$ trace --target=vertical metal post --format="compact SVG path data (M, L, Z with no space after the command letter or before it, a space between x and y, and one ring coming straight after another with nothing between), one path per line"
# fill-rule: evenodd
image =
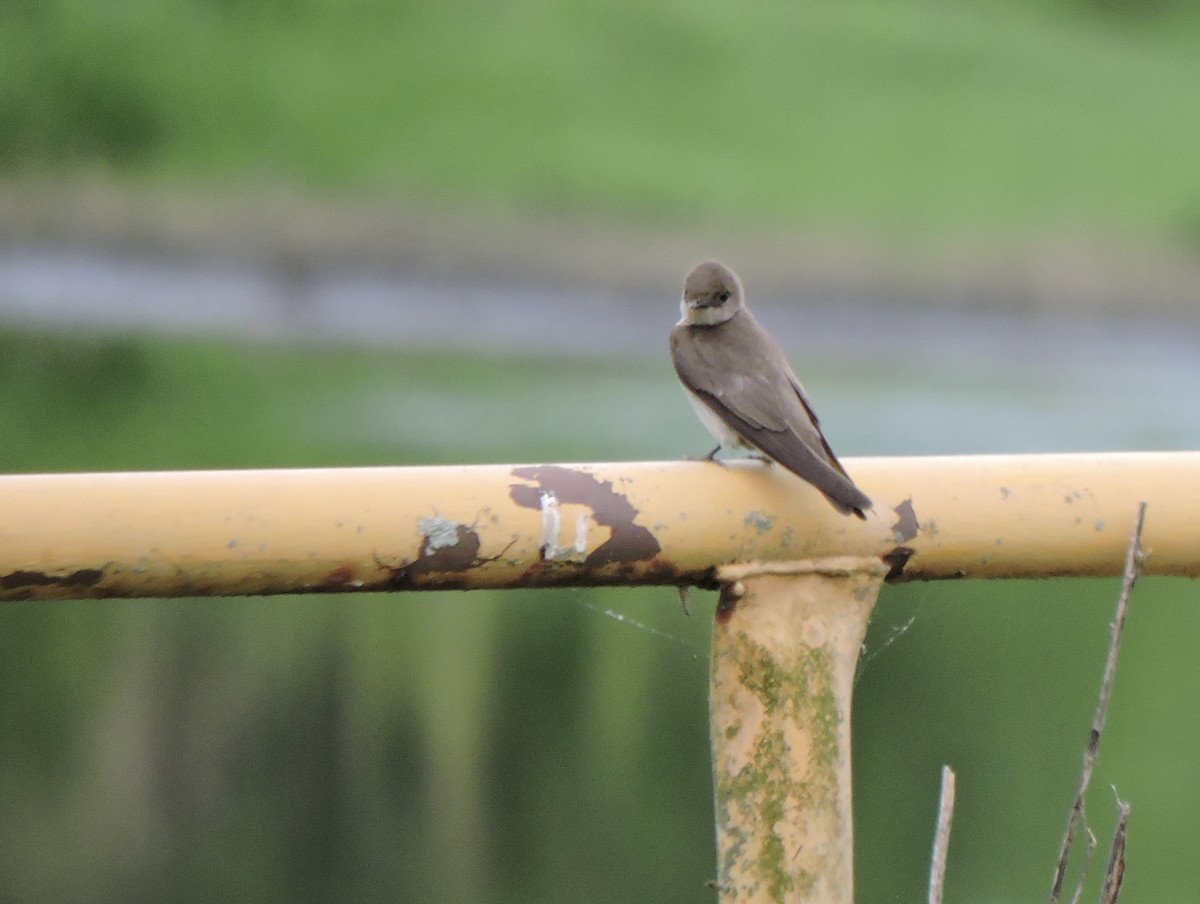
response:
M715 620L710 695L710 719L714 769L719 898L723 904L759 902L812 902L816 904L851 904L853 897L853 843L851 806L850 701L860 646L886 570L876 559L841 558L819 561L728 566L719 572L722 591Z

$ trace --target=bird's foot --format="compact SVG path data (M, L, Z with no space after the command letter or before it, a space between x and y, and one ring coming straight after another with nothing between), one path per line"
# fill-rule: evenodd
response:
M700 457L690 456L692 455L685 456L686 460L693 461L700 461L711 462L723 467L724 463L716 459L715 457L722 447L719 445L705 456Z

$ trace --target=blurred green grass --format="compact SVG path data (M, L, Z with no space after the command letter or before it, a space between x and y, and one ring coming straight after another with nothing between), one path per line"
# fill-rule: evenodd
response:
M5 800L0 865L7 893L19 900L474 901L692 901L710 898L713 852L705 693L710 598L696 593L688 620L670 589L639 589L208 600L13 603L0 610L0 796ZM672 379L649 365L602 358L288 346L132 336L81 335L0 331L0 470L278 466L570 458L581 442L591 460L630 452L621 404L588 404ZM955 899L1017 902L1044 895L1094 707L1117 581L971 582L885 589L867 642L854 713L859 901L919 900L925 876L940 764L949 762L961 776L948 886ZM1103 844L1113 783L1135 805L1127 893L1138 899L1183 903L1200 880L1200 865L1178 852L1192 844L1200 723L1185 717L1200 686L1189 648L1200 627L1193 582L1152 580L1139 585L1088 813ZM481 424L489 441L434 426L455 419ZM389 409L387 394L422 403Z
M279 344L107 334L28 332L0 327L0 417L7 426L0 451L0 471L227 468L513 461L535 449L547 460L577 460L628 452L633 438L607 424L597 429L577 406L580 400L601 398L600 383L638 403L629 390L669 371L641 360L583 359L551 353L534 355L428 350L397 352L338 344ZM532 418L520 408L527 405L536 412Z
M0 166L15 174L109 173L124 179L189 183L224 190L289 184L306 190L468 203L474 207L555 208L677 222L831 229L917 242L1046 231L1194 241L1200 214L1200 5L1182 2L948 2L944 0L761 3L752 10L716 3L517 0L506 4L393 2L140 0L117 6L97 0L5 4L0 38Z

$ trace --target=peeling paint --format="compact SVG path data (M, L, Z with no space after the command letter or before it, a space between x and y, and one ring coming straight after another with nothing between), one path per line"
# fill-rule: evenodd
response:
M892 527L893 539L899 543L903 543L912 540L917 536L919 531L918 520L916 516L911 497L910 496L892 509L898 519Z
M454 546L459 542L458 523L444 518L432 516L421 518L419 522L419 531L424 539L423 550L424 555L441 549Z
M452 541L444 532L439 532L433 536L426 535L419 559L407 567L406 571L410 575L416 576L437 572L460 572L468 570L476 564L481 544L479 536L472 528L459 524L453 524L453 537Z
M578 511L574 520L574 538L569 546L559 544L563 530L561 509L556 495L551 491L545 491L540 496L542 521L539 542L539 551L543 561L567 561L584 562L586 557L590 524L590 517L587 511Z
M766 515L754 509L746 515L742 522L748 527L753 527L760 536L768 531L774 526L775 517Z
M890 568L884 579L886 583L897 583L905 574L905 567L915 553L914 549L903 546L899 546L881 556L881 560Z
M904 583L937 580L960 580L968 578L967 572L960 569L950 573L934 572L925 571L918 568L907 568L894 579L889 579L887 583ZM993 572L989 577L996 576Z
M309 589L312 592L332 592L358 589L364 586L364 582L357 577L357 568L352 564L344 564L335 568Z
M434 586L444 589L458 589L470 586L466 573L471 570L502 559L517 540L516 535L495 556L480 556L481 540L473 526L455 524L453 543L433 548L427 536L416 561L396 566L388 564L377 555L375 559L378 566L388 572L388 578L382 582L357 582L362 589L395 590L416 589Z
M558 500L553 492L547 491L540 494L541 530L539 546L543 560L549 560L554 558L558 547L557 542L561 527L561 517L558 506Z
M507 586L524 587L556 586L561 587L574 586L581 587L633 585L675 585L688 584L704 590L718 590L720 585L716 578L717 566L709 566L699 573L693 570L681 570L672 562L660 557L640 562L615 562L593 569L584 567L569 571L562 568L563 562L539 560L528 564Z
M554 554L559 552L558 537L561 523L554 524L553 538L547 537L547 504L543 500L550 495L557 505L570 504L586 506L590 513L585 521L576 520L576 534L571 551L580 555L586 552L591 523L610 529L609 538L583 557L582 564L588 568L597 568L616 563L629 563L652 559L661 552L661 545L647 528L634 522L639 512L622 493L615 490L611 481L601 481L587 471L554 465L517 467L511 471L514 476L535 484L510 484L510 496L515 504L543 512L543 555L546 559L547 541L552 541Z
M73 588L92 588L103 578L103 569L79 569L63 575L48 574L44 572L19 570L0 576L0 589L9 590L50 586Z

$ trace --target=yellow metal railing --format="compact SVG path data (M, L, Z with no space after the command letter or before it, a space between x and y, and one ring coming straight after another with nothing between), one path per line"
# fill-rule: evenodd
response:
M1200 576L1200 453L1134 453L844 460L848 471L877 504L865 522L838 515L818 493L786 472L759 462L697 462L0 476L0 599L144 597L621 584L697 585L721 590L714 625L710 705L717 815L718 883L722 902L801 901L846 904L853 900L849 717L853 670L870 613L882 581L1121 574L1133 514L1142 500L1149 506L1142 539L1147 573Z
M1193 515L1200 496L1200 453L1140 453L846 460L847 468L878 505L865 523L837 515L819 495L789 474L754 461L719 465L700 462L22 475L0 476L0 599L177 596L612 584L714 585L716 567L735 562L785 562L847 556L885 560L895 580L1119 574L1130 513L1144 499L1153 513L1146 526L1147 573L1200 576L1200 529Z

